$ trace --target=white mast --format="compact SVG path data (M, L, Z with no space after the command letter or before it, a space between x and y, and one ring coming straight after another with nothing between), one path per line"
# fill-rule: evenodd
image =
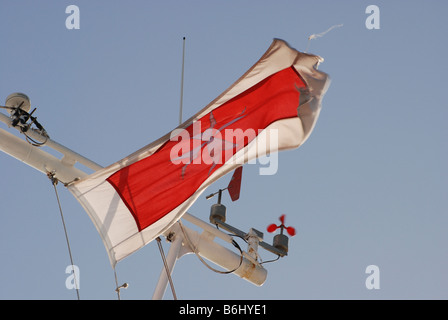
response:
M188 213L184 213L184 220L195 225L203 230L200 234L179 221L163 235L172 243L167 256L167 264L171 275L177 259L186 254L193 253L208 260L230 272L258 286L262 285L267 277L267 271L257 260L252 248L257 247L260 239L252 238L250 242L252 247L248 249L251 254L242 251L238 254L214 242L214 238L219 238L231 244L236 244L231 236L217 229L208 223ZM94 171L100 170L102 166L79 154L49 138L45 131L28 128L18 125L14 115L8 116L0 111L0 121L24 134L27 138L31 138L39 143L38 145L29 143L10 133L0 127L0 150L25 163L46 175L51 174L60 181L66 184L81 178L86 177L88 173L74 166L77 162ZM153 295L153 299L162 299L167 287L168 281L167 273L164 267L161 274ZM213 221L222 227L236 234L251 236L221 221ZM286 255L286 253L260 241L260 246L278 255ZM42 149L42 144L63 154L61 160ZM2 108L11 109L20 108L19 105L8 105ZM30 114L26 111L21 111L23 116L30 118ZM27 95L19 94L12 94L20 98Z

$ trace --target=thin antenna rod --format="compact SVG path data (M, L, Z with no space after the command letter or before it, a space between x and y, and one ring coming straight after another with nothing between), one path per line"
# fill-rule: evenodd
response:
M183 47L182 64L181 83L180 103L179 118L179 126L182 122L182 114L183 100L183 96L184 78L184 71L185 53L185 42L186 38L184 36L183 39Z

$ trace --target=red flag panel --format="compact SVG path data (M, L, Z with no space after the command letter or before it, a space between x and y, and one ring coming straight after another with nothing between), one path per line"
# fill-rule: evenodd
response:
M298 109L301 89L307 88L305 83L294 67L288 67L268 77L207 114L185 129L190 139L171 139L164 144L152 155L119 170L110 176L107 180L115 189L134 217L140 231L158 220L188 199L215 170L220 167L237 152L249 144L259 132L275 121L298 116ZM256 135L235 135L236 129L253 131ZM174 159L172 150L176 150Z

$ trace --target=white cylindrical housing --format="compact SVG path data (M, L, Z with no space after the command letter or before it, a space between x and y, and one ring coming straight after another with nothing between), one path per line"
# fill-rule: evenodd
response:
M244 257L240 266L241 256L237 254L230 250L214 242L212 237L201 235L194 231L185 227L182 227L187 235L188 239L184 244L190 245L189 242L196 248L190 248L195 251L200 255L206 259L227 270L233 270L237 268L233 273L246 280L258 286L263 285L267 277L267 270L257 263L252 262Z

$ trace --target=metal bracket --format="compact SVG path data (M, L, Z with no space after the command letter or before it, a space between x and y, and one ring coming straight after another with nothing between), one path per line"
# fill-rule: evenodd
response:
M238 236L245 238L247 237L247 234L240 230L224 222L223 222L216 219L211 222L222 228ZM282 257L287 256L287 252L283 250L281 250L263 241L259 241L259 246L272 253L278 255Z

